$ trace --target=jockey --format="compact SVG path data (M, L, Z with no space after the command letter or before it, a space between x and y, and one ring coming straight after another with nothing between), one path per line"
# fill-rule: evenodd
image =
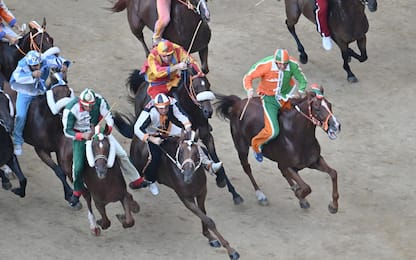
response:
M6 38L9 42L11 46L12 45L16 44L18 40L18 36L11 28L16 27L20 32L21 28L16 19L9 9L8 9L3 0L0 0L0 39ZM8 26L7 26L3 23L7 23Z
M53 61L46 56L41 57L39 53L32 50L27 53L19 62L10 79L11 88L17 92L16 107L16 114L14 134L15 155L22 155L23 131L25 124L28 109L32 99L39 95L44 95L47 89L46 81L49 76L49 71L51 68L62 69L65 62L57 63ZM61 61L66 61L62 57Z
M112 115L109 109L109 106L103 97L97 94L91 89L87 88L81 92L80 96L73 99L66 107L63 112L62 121L65 135L73 140L73 177L74 189L70 204L73 207L78 204L81 193L84 187L83 181L81 176L86 158L86 149L85 142L90 139L94 134L94 127L104 120L106 124L105 129L105 134L110 135L114 123ZM129 157L120 144L114 138L115 152L120 162L120 167L123 174L131 181L128 187L135 189L145 187L147 184L137 171L135 167L131 164Z
M159 191L156 181L156 172L160 163L161 155L161 151L159 147L163 140L160 136L180 136L183 128L187 131L191 131L191 123L187 117L182 112L176 102L165 95L161 93L156 96L154 100L154 105L149 108L145 108L140 114L134 126L134 133L139 139L148 144L150 162L144 172L145 178L153 183L149 187L152 195L157 195ZM216 173L222 166L222 162L213 162L202 149L200 145L198 145L199 152L201 160L201 164L212 174ZM183 125L176 125L175 122L181 122Z
M191 65L197 73L203 74L197 63L187 52L184 48L167 40L164 40L159 42L157 46L152 49L147 59L141 69L141 73L145 73L145 78L149 85L147 92L150 97L154 99L156 95L160 93L167 94L172 88L180 85L181 77L181 71L186 69Z
M256 93L260 95L264 112L264 127L257 135L252 138L251 143L256 160L260 162L263 162L262 146L272 139L278 136L279 130L278 114L279 110L288 100L294 94L296 85L294 79L299 83L298 91L303 94L307 84L307 81L298 63L294 58L289 56L287 50L283 49L277 49L273 56L266 57L254 64L244 77L243 82L249 101L253 96L253 80L260 77L260 81Z
M322 39L322 43L325 50L331 50L332 46L330 31L328 25L328 0L316 0L315 15L316 23L318 32L321 34Z

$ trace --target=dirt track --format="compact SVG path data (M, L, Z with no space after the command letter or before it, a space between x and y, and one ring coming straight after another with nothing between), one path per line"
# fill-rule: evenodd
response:
M366 12L370 22L367 45L369 60L364 63L352 62L351 67L360 81L352 86L347 82L340 55L336 45L331 52L324 51L314 25L302 18L296 29L309 55L309 63L302 67L310 83L317 82L325 86L326 96L332 101L334 112L342 124L342 133L336 141L330 141L321 131L317 131L324 157L339 173L340 209L336 215L331 215L327 210L331 189L329 177L306 169L301 174L314 191L308 198L312 208L306 211L299 208L297 201L273 163L269 161L259 164L250 158L258 183L271 202L269 207L258 206L248 178L244 175L233 146L227 123L215 117L212 122L218 152L234 185L245 200L244 205L234 206L227 190L216 188L214 179L210 177L207 204L208 215L214 219L219 230L244 259L412 259L416 256L415 227L416 211L413 206L416 183L412 175L414 167L416 118L414 96L415 41L416 8L411 0L379 2L379 10L375 13ZM210 248L201 232L200 221L185 208L170 189L162 186L160 196L154 197L146 190L132 193L141 206L141 212L135 216L136 226L125 231L114 215L122 210L118 203L107 207L113 225L98 238L92 237L89 233L86 209L76 212L69 210L63 198L62 188L57 178L36 156L32 148L26 145L20 163L28 179L27 198L21 199L6 191L0 191L1 259L210 259L227 259L226 250ZM46 15L49 31L64 56L74 61L70 74L70 83L77 93L86 87L92 87L102 94L121 111L133 111L126 101L125 80L132 69L139 68L144 60L143 50L129 30L125 13L111 14L102 8L111 6L107 1L9 0L8 5L20 21L40 20ZM224 0L210 2L212 38L209 56L210 70L209 78L215 91L226 94L245 95L241 84L243 75L255 61L273 53L276 47L286 47L292 55L297 56L295 44L284 24L284 1L266 0L256 7L256 1L243 0L237 1ZM120 138L127 149L129 140Z

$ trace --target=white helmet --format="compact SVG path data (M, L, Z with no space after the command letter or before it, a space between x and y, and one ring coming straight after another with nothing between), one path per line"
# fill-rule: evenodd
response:
M170 105L170 100L165 94L161 93L158 93L154 99L154 101L155 107L160 108L165 108L165 107Z
M32 50L27 53L25 58L28 65L32 66L40 64L40 54L36 51Z
M86 88L88 89L83 90L80 95L80 103L85 106L90 106L94 105L96 97L94 91L92 89Z

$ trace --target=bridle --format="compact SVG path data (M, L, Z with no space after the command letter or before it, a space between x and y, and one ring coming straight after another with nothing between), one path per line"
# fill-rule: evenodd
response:
M41 53L42 45L44 36L44 32L47 31L43 28L36 28L37 30L37 32L33 34L32 32L29 32L30 45L30 50L35 50L40 53ZM37 35L41 34L41 46L38 45L34 39ZM16 47L21 54L26 55L27 53L23 51L21 47L17 44L15 44Z
M200 167L202 163L201 158L196 164L195 161L191 158L187 158L181 162L180 163L179 156L180 152L182 148L181 143L185 143L187 145L186 149L191 149L192 145L195 145L195 142L192 140L183 140L179 145L176 151L175 158L174 158L164 149L160 146L159 147L161 150L166 156L181 172L182 173L184 172L184 168L186 164L191 164L192 168L193 166L195 171Z
M310 100L308 100L308 114L304 113L297 104L296 106L295 104L295 109L303 116L313 124L320 127L325 131L327 131L329 126L328 123L329 122L329 118L333 116L332 112L330 110L326 101L323 97L319 98L315 97ZM321 99L321 107L324 107L328 113L328 114L324 120L322 121L315 117L312 112L312 103L314 98Z

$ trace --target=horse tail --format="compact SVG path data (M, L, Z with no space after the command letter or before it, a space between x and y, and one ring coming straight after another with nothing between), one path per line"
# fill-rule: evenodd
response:
M235 95L231 95L227 96L226 95L216 94L217 101L213 104L216 106L216 114L221 118L230 120L233 115L232 111L232 107L238 102L241 101L241 98Z
M127 80L127 85L129 89L132 94L136 94L140 87L144 85L146 85L142 83L145 82L145 76L143 72L142 74L140 70L134 70L129 76Z
M124 10L125 8L126 10L128 0L119 0L112 6L114 7L108 8L113 12L120 12Z
M125 137L131 139L134 137L134 120L132 115L129 115L129 116L117 111L114 111L113 114L114 124L118 131Z

